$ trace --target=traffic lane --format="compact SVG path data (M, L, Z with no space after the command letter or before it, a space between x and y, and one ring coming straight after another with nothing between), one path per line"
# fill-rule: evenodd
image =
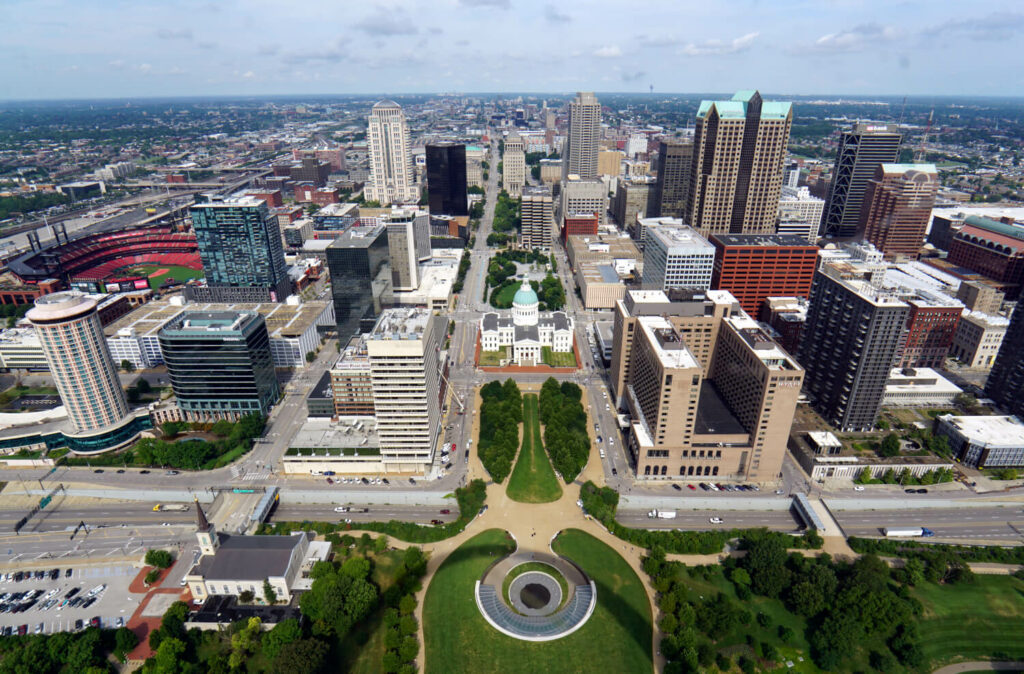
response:
M802 524L792 512L766 511L738 511L718 510L684 511L677 510L674 518L665 519L648 517L646 513L637 511L620 512L616 519L622 524L636 528L657 529L710 530L718 529L757 528L762 527L779 531L793 531L802 528ZM721 518L721 523L711 523L711 518Z
M844 526L865 526L883 522L882 526L924 526L960 523L967 525L996 522L1011 522L1024 524L1024 512L1019 504L1014 506L958 508L934 508L910 510L878 510L868 511L836 510L833 514L836 520Z
M344 513L334 512L335 506L330 505L282 504L278 506L268 519L272 521L337 521L348 519L355 521L382 521L395 520L426 523L436 519L446 522L454 521L458 515L458 507L454 503L449 507L433 507L413 506L409 507L385 505L350 505L351 511ZM448 510L448 514L442 514L441 510ZM364 508L367 512L355 512Z

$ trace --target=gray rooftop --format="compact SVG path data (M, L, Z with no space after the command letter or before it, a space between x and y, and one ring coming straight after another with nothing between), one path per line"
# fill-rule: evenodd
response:
M198 565L198 572L207 581L226 581L233 580L261 582L269 577L283 576L287 570L290 557L294 548L301 543L301 537L308 534L285 536L234 536L220 533L220 544L214 556L203 556Z
M694 431L699 434L740 434L747 433L746 429L729 409L712 382L708 380L703 380L701 385Z

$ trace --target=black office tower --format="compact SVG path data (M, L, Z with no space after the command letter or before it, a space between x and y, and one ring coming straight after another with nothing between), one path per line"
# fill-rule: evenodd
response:
M898 162L902 137L896 125L857 123L851 130L843 132L837 152L830 189L823 213L820 233L822 237L845 238L855 237L868 182L873 178L876 169L880 164Z
M436 143L426 145L427 183L429 198L429 210L432 215L444 215L463 216L468 215L467 194L467 178L465 145L454 143Z
M339 341L343 347L351 338L371 329L380 310L380 291L390 283L390 274L388 270L389 250L387 231L384 225L350 227L325 250L330 277ZM376 297L374 292L375 284L377 288Z
M691 164L694 145L689 141L668 140L660 143L657 162L657 178L653 212L648 212L647 217L663 217L686 218L686 208L689 195Z
M1024 308L1018 303L987 381L985 391L1004 411L1010 414L1024 417Z

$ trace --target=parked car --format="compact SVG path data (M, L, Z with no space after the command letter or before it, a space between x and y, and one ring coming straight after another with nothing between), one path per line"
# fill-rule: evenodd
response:
M682 491L682 487L679 484L673 483L672 486L675 490L680 491Z
M334 480L332 478L328 477L327 476L326 481L329 484L334 484Z
M71 568L67 568L69 569L66 569L64 577L67 578L71 577L73 573L73 569Z
M81 631L83 628L83 620L81 619L77 619L74 624L74 627L75 631Z
M857 485L853 487L854 491L860 492L865 491L865 487L861 485Z

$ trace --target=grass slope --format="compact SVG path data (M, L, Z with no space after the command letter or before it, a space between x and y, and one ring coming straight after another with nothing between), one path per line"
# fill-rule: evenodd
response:
M514 501L525 503L548 503L558 500L562 495L562 489L543 448L539 421L538 400L537 395L523 395L523 412L524 426L522 447L508 483L507 494Z
M575 355L572 351L568 352L555 352L547 345L542 348L542 359L544 363L552 367L577 367Z
M579 672L600 670L619 673L634 672L648 674L652 671L650 646L652 623L648 602L641 582L626 562L607 546L581 531L571 529L556 540L555 551L570 556L590 574L598 586L598 607L586 625L572 635L552 642L534 643L513 639L496 632L478 612L473 595L474 585L489 565L513 550L514 544L503 530L491 529L475 536L453 552L437 571L427 591L424 606L426 672L500 672L504 674L546 672Z
M1000 659L1024 660L1024 641L1021 636L1024 625L1024 581L1008 576L992 576L978 575L973 583L941 586L926 582L914 588L913 594L923 603L924 613L919 622L922 650L933 667L957 660Z

